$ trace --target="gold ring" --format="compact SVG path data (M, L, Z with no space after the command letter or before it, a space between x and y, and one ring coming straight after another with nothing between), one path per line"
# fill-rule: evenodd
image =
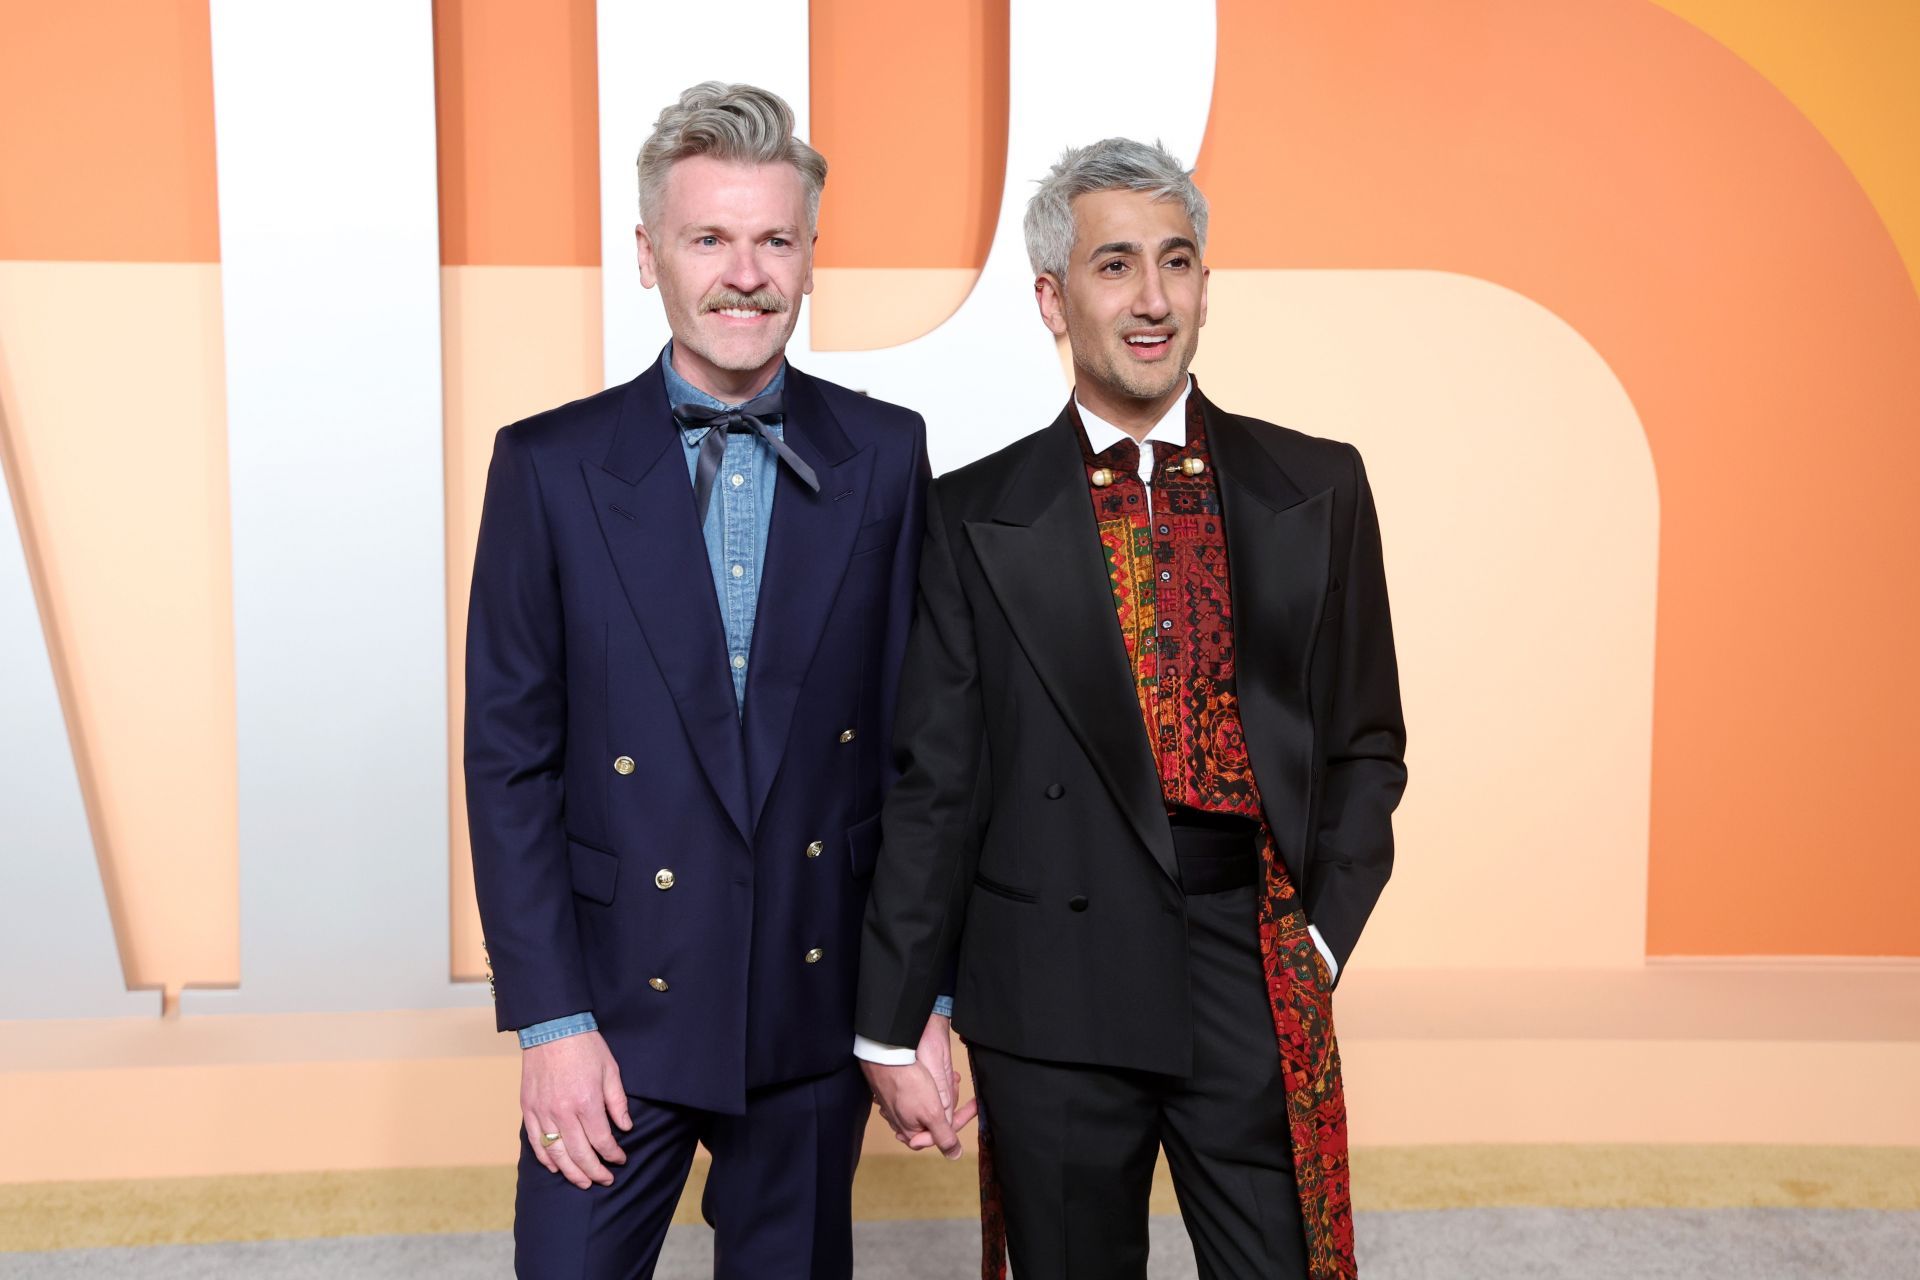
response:
M559 1142L561 1138L561 1134L557 1132L548 1132L540 1135L541 1145L545 1148L550 1147Z

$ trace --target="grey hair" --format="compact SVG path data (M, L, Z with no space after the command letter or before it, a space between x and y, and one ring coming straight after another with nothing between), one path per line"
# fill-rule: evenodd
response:
M1077 196L1108 190L1146 191L1156 199L1179 200L1192 224L1199 256L1204 259L1208 225L1208 204L1186 168L1157 141L1151 145L1117 136L1066 151L1038 186L1024 213L1025 243L1035 275L1050 274L1061 280L1065 277L1076 236L1071 204Z
M659 213L668 174L677 161L697 156L749 163L790 163L805 181L808 231L816 226L820 200L827 173L827 162L815 149L794 135L794 118L790 106L776 93L751 85L706 81L686 89L675 103L663 109L638 155L639 206L643 224L651 226Z

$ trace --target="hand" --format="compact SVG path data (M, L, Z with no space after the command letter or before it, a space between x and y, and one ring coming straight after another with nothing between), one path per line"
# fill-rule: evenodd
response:
M861 1065L883 1115L899 1141L916 1150L936 1145L948 1159L958 1159L964 1151L957 1133L976 1116L977 1103L971 1100L954 1113L950 1122L933 1079L919 1062L895 1066L863 1061Z
M599 1032L590 1030L522 1050L521 1104L527 1140L539 1163L584 1190L595 1184L610 1186L614 1177L601 1161L622 1166L627 1159L609 1127L609 1118L625 1132L633 1127L618 1067ZM543 1146L540 1135L558 1132L562 1138L550 1146Z
M940 1099L945 1117L951 1126L959 1077L952 1064L950 1033L950 1018L935 1014L930 1016L916 1049L916 1062L923 1067L934 1084Z

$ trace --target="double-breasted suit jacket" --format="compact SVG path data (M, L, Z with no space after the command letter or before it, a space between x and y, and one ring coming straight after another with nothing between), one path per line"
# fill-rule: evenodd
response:
M902 676L896 743L902 774L885 807L882 859L868 909L856 1026L884 1043L913 1043L940 986L955 980L956 1026L968 1040L1023 1057L1187 1075L1193 1055L1185 907L1167 814L1116 613L1072 407L1050 426L933 484L918 613ZM1391 814L1405 785L1404 736L1377 518L1358 453L1350 447L1224 412L1202 401L1226 526L1240 718L1267 825L1310 919L1343 968L1391 871Z
M658 363L632 382L515 424L499 432L487 486L474 572L467 659L466 780L476 884L502 1030L590 1010L635 1096L738 1115L749 1088L826 1073L849 1062L859 928L878 845L896 675L909 626L926 476L924 425L918 415L788 368L784 441L817 472L817 493L784 473L776 491L742 705L736 701L724 628L682 445Z

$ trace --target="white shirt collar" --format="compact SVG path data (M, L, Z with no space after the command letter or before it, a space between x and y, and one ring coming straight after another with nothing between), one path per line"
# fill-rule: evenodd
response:
M1156 440L1173 444L1177 448L1184 448L1187 443L1185 406L1192 391L1192 379L1189 374L1181 394L1149 431L1141 447L1140 475L1143 481L1150 484L1154 460L1152 450L1143 445ZM1091 450L1098 455L1123 439L1132 439L1129 433L1096 415L1081 402L1076 394L1075 401Z

